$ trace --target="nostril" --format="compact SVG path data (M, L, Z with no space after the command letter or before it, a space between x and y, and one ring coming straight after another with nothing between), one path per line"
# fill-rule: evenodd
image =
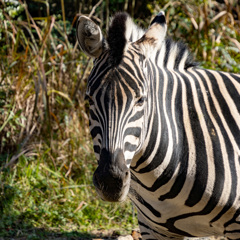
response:
M124 181L129 181L130 177L130 171L129 170L124 173L126 174L122 176L124 176L123 181L126 182Z

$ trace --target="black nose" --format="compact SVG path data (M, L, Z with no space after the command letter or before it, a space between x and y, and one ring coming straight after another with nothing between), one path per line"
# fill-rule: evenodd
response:
M112 154L105 150L107 149L103 149L100 156L100 160L99 165L94 174L93 179L94 184L99 194L104 200L111 201L119 201L124 190L130 181L130 173L125 163L123 152L119 149Z

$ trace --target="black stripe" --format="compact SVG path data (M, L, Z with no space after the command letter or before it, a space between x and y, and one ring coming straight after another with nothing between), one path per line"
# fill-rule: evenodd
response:
M167 40L166 38L165 44L166 42L165 47L166 45L166 50L164 60L164 67L166 67L168 62L171 49L172 45L172 40L168 38Z
M148 136L149 134L151 139L148 143L147 149L145 150L143 154L138 161L137 161L135 166L131 166L131 168L134 172L145 160L149 158L155 145L156 145L156 141L159 130L157 114L152 114L150 113L151 118L149 120L147 129L149 129ZM150 108L151 110L154 108L153 104L154 106L153 93L157 90L153 87L154 83L155 82L151 81L149 89L149 94L152 96L149 96L149 99L151 99L150 104ZM150 64L147 65L148 71L150 74L152 71ZM150 125L151 121L153 121L153 125L151 127ZM151 119L152 117L153 119L153 120Z
M179 141L178 146L174 147L172 157L170 162L168 166L159 178L156 180L155 185L156 185L154 189L158 186L160 187L160 186L165 184L171 179L174 172L177 167L178 163L180 163L180 166L179 173L175 180L173 185L169 191L165 194L160 196L158 200L163 201L167 199L171 199L177 196L181 190L184 184L186 177L188 162L188 145L186 139L186 135L185 131L183 127L183 120L182 91L182 87L180 83L180 81L177 77L178 84L178 88L177 90L175 102L176 106L176 119L178 130L179 137Z
M130 127L131 128L127 128L125 131L123 137L124 135L124 138L129 135L132 135L139 138L141 134L141 130L143 130L139 127Z
M206 149L207 147L204 140L203 129L201 128L200 121L199 117L203 117L208 117L206 113L206 108L204 104L203 97L201 93L200 88L194 75L191 75L191 80L188 80L187 76L183 75L183 78L187 86L188 106L191 125L193 132L194 141L196 150L196 172L193 186L187 200L185 201L186 206L192 207L200 201L205 192L205 189L207 185L208 175L208 167ZM203 116L199 116L195 108L193 97L194 99L193 92L191 90L191 85L189 81L194 81L193 85L194 84L197 90L198 98L200 104L202 109Z
M96 134L101 134L101 128L97 126L93 127L93 128L90 133L91 133L92 138L94 138L98 135Z
M137 147L138 146L129 142L126 142L124 145L124 151L126 151L135 152Z
M237 222L237 218L239 218L240 214L240 208L238 209L237 210L232 219L228 221L224 224L224 227L225 229L232 224L235 224L236 223L240 225L239 219ZM228 232L226 229L224 232L224 234Z
M94 111L90 109L89 114L91 120L95 121L99 121L99 120L97 116Z
M98 145L94 145L93 148L94 148L94 152L100 154L101 149L100 148Z
M159 218L161 217L161 213L154 208L153 207L150 202L149 204L145 199L142 198L140 194L137 193L139 192L134 191L136 190L131 189L131 194L134 195L135 199L142 205L150 211L155 217Z
M122 62L124 63L122 63L120 68L118 69L119 71L122 75L126 75L127 77L124 78L127 82L129 77L130 78L132 79L132 77L125 71L127 70L133 77L134 75L134 80L133 78L134 83L137 82L139 84L141 89L143 92L143 88L142 85L144 82L145 84L145 79L141 70L142 70L139 65L139 60L134 58L134 55L131 53L128 54L132 56L132 58L126 57L127 60L128 58L130 62L131 60L131 65L129 65L129 63ZM140 91L140 89L137 87L131 87L134 89ZM140 85L139 83L142 83Z
M178 50L175 61L174 68L175 69L177 70L178 69L181 62L183 58L184 54L186 50L186 47L180 47L182 48L178 48ZM182 45L181 41L179 44Z
M150 230L151 231L156 232L154 233L160 234L158 232L153 229L148 226L150 225L147 225L141 221L138 220L138 224L143 227ZM150 235L149 232L141 232L141 235Z
M215 222L221 218L225 213L233 207L233 204L237 196L237 184L238 180L236 171L236 167L234 159L234 150L232 146L232 144L228 138L225 139L225 140L227 147L228 158L227 160L230 167L231 175L231 190L226 203L221 211L210 221L211 223ZM217 170L218 172L218 169Z
M128 120L129 123L134 122L138 120L144 116L144 110L141 110L137 112Z
M221 108L224 118L227 123L228 126L231 131L232 135L235 137L235 141L240 145L240 140L239 129L234 119L231 114L229 105L225 100L221 93L218 85L214 76L210 71L206 70L206 72L208 76L213 84L213 90L216 97Z
M232 81L232 79L231 81L229 77L228 79L228 75L234 78L235 77L234 75L229 73L225 73L219 72L220 76L221 76L226 87L229 93L229 94L232 98L232 99L234 102L239 113L240 111L240 102L239 100L240 96L237 90ZM240 83L240 77L238 80L238 83ZM237 81L237 78L236 79Z

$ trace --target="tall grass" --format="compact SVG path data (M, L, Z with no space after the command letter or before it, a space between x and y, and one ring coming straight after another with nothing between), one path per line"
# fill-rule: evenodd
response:
M1 1L4 7L1 11L2 19L0 26L1 32L0 95L0 152L0 210L1 214L0 225L0 236L29 235L29 229L36 229L30 233L34 235L38 228L43 228L47 231L57 229L64 232L75 231L90 231L97 228L104 228L131 229L136 222L132 217L132 206L128 203L117 205L103 203L96 195L92 183L92 174L96 166L88 129L87 104L84 100L86 80L92 62L78 50L77 45L69 42L68 34L74 31L74 22L68 25L54 16L49 15L48 1L38 1L46 5L47 17L41 18L34 18L30 15L26 4L19 1L18 6L25 11L26 20L15 19L7 10L8 2ZM62 10L64 10L64 1L62 1Z
M36 18L32 17L25 1L16 1L11 5L9 1L0 0L1 5L0 14L0 188L0 237L9 237L20 236L30 239L40 239L64 232L70 232L74 236L81 232L88 232L97 228L110 228L123 229L130 231L137 223L130 203L116 204L104 203L97 197L92 184L92 173L96 167L96 163L89 134L87 113L88 109L88 103L84 101L86 82L92 63L78 48L76 43L69 40L70 34L74 34L74 26L77 16L71 22L65 21L64 1L61 0L62 17L50 15L50 6L47 0L34 0L46 7L46 17ZM156 1L157 4L146 5L153 15L161 9L166 10L169 27L169 34L175 38L185 40L196 56L203 62L202 66L236 72L240 72L240 13L237 1L229 1L227 5L207 1L194 3L190 1L186 4L182 1L171 1L164 3ZM103 16L98 7L105 6L105 1L99 1L99 4L92 8L91 15ZM141 25L147 27L150 17L143 22L139 19L135 20Z
M178 40L180 39L187 43L194 54L203 67L212 69L238 73L240 72L240 4L239 0L227 1L229 0L223 1L191 0L185 1L182 0L178 1L165 1L165 4L162 4L162 1L157 1L158 4L154 5L147 5L153 14L158 12L162 9L166 12L167 24L168 22L169 35Z

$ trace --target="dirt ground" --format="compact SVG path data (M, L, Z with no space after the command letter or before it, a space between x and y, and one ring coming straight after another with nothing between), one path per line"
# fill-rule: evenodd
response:
M36 235L30 234L28 235L24 234L24 236L20 233L16 235L18 236L6 237L0 237L0 240L142 240L141 235L138 229L132 230L132 233L131 233L124 235L119 235L119 231L110 230L106 230L100 229L102 230L95 230L89 233L87 233L83 234L79 233L75 235L69 235L67 236L60 233L51 233L53 234L47 236L43 236L38 233L34 234ZM217 237L207 237L203 238L186 238L183 240L226 240L225 238L221 237L215 238Z
M94 236L97 236L91 239L95 240L105 240L103 239L113 240L117 239L118 240L141 240L141 235L138 229L134 230L133 230L131 234L123 236L118 236L115 232L110 230L104 231L93 231ZM226 240L226 238L222 237L207 237L203 238L186 238L183 240Z

